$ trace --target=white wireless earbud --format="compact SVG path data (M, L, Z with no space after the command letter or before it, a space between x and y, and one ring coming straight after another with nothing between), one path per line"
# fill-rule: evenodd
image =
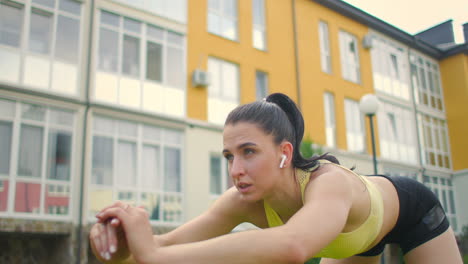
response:
M286 160L287 157L284 153L282 156L282 159L280 163L279 168L283 168L284 166L284 164Z

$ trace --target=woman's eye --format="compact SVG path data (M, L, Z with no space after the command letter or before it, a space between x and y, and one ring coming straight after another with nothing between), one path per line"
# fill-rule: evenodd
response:
M233 159L233 155L229 154L227 154L223 156L227 159L225 160L228 160L229 161Z
M244 152L246 154L252 154L256 152L252 149L245 149Z

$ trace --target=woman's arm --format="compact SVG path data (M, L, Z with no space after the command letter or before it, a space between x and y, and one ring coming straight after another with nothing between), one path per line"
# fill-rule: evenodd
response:
M148 231L149 224L147 220L147 213L138 208L130 208L126 210L116 209L103 212L106 216L117 217L121 220L126 231L129 247L138 263L169 263L173 264L182 263L256 263L303 263L308 259L312 257L333 240L342 230L345 225L352 202L352 193L347 182L346 175L339 173L324 173L311 181L306 192L306 203L284 226L262 230L254 230L230 234L199 242L163 247L153 243Z
M209 209L201 215L177 228L172 231L165 234L153 236L153 243L160 247L204 240L225 234L230 232L234 227L243 222L249 221L248 212L252 211L251 207L256 205L247 204L241 200L235 188L232 188L219 197ZM98 222L92 228L90 232L90 244L93 252L99 261L106 263L120 263L124 260L128 263L137 263L130 255L127 244L127 240L122 228L121 221L117 218L103 217L98 217ZM102 210L115 209L117 208L124 209L128 206L119 201Z

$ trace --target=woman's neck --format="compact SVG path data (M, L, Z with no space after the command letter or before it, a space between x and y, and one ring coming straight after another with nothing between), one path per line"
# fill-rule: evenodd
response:
M268 203L271 208L279 215L281 219L285 222L301 208L303 204L302 197L299 184L296 178L295 172L295 168L289 168L284 170L283 175L281 175L280 180L276 185L271 195L264 198L264 201Z

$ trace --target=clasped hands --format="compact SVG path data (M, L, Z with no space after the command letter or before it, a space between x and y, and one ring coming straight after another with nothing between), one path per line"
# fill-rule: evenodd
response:
M137 207L118 201L112 205L103 209L96 215L97 219L97 223L91 228L90 235L90 242L95 255L101 261L108 263L118 263L128 258L131 254L136 262L141 263L148 262L156 252L158 246L153 237L152 229L150 224L148 212L141 207Z

